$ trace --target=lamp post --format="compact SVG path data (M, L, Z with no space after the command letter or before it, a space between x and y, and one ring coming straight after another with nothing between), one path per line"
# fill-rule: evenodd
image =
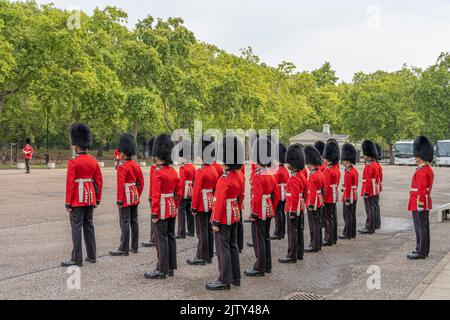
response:
M10 162L12 167L13 165L13 147L16 146L16 143L11 143L10 158Z

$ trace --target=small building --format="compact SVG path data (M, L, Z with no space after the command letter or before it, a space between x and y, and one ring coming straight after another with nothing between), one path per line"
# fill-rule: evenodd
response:
M314 143L318 141L322 141L326 143L330 139L335 139L341 147L345 144L349 142L349 136L344 134L331 134L331 125L325 124L322 132L316 132L311 129L307 129L306 131L295 136L289 139L290 144L299 143L303 145L314 145Z

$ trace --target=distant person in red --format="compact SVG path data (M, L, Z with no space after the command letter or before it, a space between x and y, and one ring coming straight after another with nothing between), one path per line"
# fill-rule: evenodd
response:
M82 232L83 234L86 247L87 257L85 261L92 263L96 263L96 246L93 217L94 210L100 203L102 196L103 179L101 170L99 165L97 159L86 153L92 142L92 135L89 127L83 124L73 124L70 129L71 142L77 155L69 161L67 170L66 189L66 209L70 216L73 246L72 256L70 260L62 263L62 267L78 266L82 266L83 262L82 257Z
M110 252L110 256L128 256L130 249L130 228L131 230L131 251L136 254L138 253L139 241L139 230L138 207L144 187L144 178L141 168L137 162L132 159L136 152L136 143L132 134L125 133L120 136L118 150L126 157L125 161L119 164L117 171L117 205L119 209L119 215L121 231L121 242L118 250Z
M114 159L116 163L115 168L117 170L119 165L122 160L122 154L119 149L115 149L114 152Z
M285 212L286 198L286 186L288 182L290 175L289 170L285 167L286 147L282 144L280 142L279 146L279 164L278 169L275 175L280 193L281 197L278 205L276 209L275 225L275 229L274 234L271 238L271 240L284 240L286 233L286 216Z
M26 174L30 174L31 170L30 166L30 162L33 157L34 153L34 150L32 146L31 145L31 140L32 139L28 138L25 140L25 144L26 144L22 151L22 153L24 153L25 162L26 166Z

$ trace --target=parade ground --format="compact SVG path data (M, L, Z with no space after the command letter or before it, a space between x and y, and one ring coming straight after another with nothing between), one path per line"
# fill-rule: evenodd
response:
M425 261L408 261L405 256L415 248L415 236L412 226L412 218L406 209L409 193L410 180L415 168L384 166L384 192L381 197L383 228L377 234L360 236L354 241L342 240L335 247L323 249L319 254L305 255L305 260L294 265L281 265L276 261L287 252L287 240L272 242L273 273L263 278L243 278L241 287L224 292L205 291L205 284L217 277L217 259L211 265L200 267L188 266L185 260L195 256L197 242L195 238L177 241L178 267L174 278L158 281L143 278L144 272L154 270L157 258L155 249L140 248L139 254L126 257L109 257L108 252L118 247L120 235L118 210L115 204L116 173L112 167L103 170L105 186L101 206L95 210L95 222L98 260L96 265L86 263L81 270L81 284L79 289L68 287L67 280L71 275L59 266L60 262L70 258L71 238L68 214L64 209L65 183L66 170L33 170L29 176L18 170L0 170L0 242L2 246L0 257L0 299L162 299L166 300L183 299L253 299L285 299L294 294L313 294L315 299L417 299L431 297L444 298L445 287L450 288L450 271L448 254L450 250L450 222L438 223L435 209L431 213L431 256ZM432 195L435 208L450 202L450 168L434 168L436 178ZM141 241L148 241L150 228L149 205L147 199L148 189L146 185L140 208ZM241 258L241 273L254 264L253 248L245 248ZM375 269L380 271L379 286L367 285ZM365 220L362 200L358 206L358 226L362 227ZM250 241L250 225L245 224L245 241ZM342 209L339 205L339 231L343 228ZM309 232L306 226L304 243L309 244ZM148 179L149 168L145 168L146 183ZM247 196L246 215L249 209Z

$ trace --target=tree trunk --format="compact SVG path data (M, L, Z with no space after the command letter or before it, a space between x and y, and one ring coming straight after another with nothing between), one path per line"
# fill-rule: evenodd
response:
M394 159L393 144L389 144L389 151L390 165L394 165L395 162Z
M134 124L133 127L133 135L135 139L136 142L137 140L137 138L139 126L136 124Z
M168 128L172 133L174 130L172 125L168 116L167 103L166 99L163 99L163 112L165 121Z
M97 159L100 161L104 160L103 159L103 152L104 148L103 141L99 140L98 143L98 148Z

